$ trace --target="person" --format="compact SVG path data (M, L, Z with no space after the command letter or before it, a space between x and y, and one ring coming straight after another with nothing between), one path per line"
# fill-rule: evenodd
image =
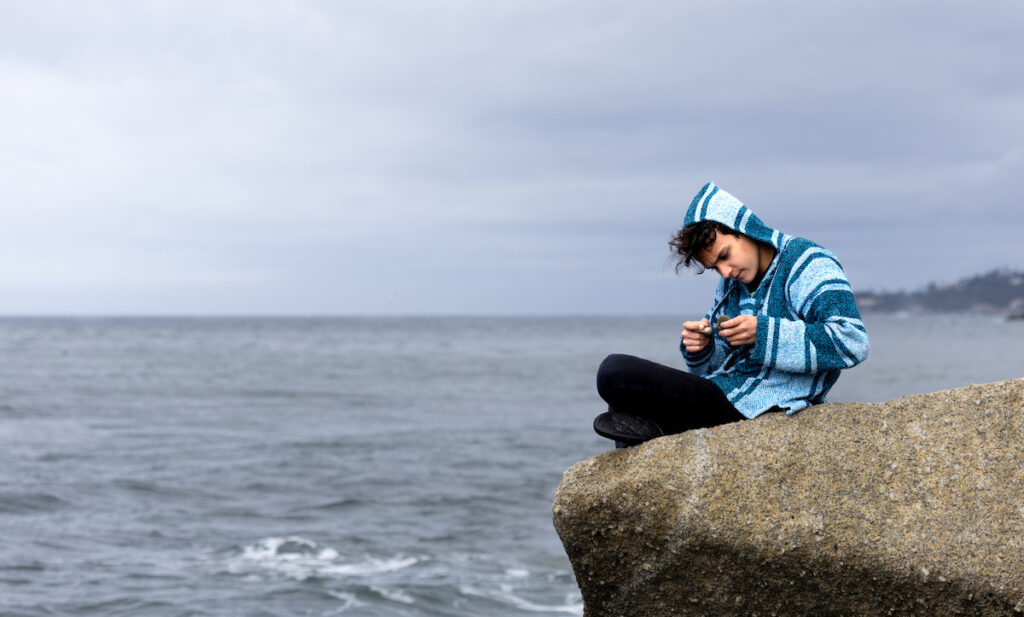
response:
M750 419L775 410L791 414L812 405L821 404L843 370L865 361L871 346L851 288L837 257L812 241L785 234L765 225L746 205L711 182L699 191L686 212L683 225L670 242L678 273L683 266L715 270L721 277L711 308L701 320L684 322L679 346L688 372L629 355L611 354L601 363L597 375L597 390L609 409L595 418L594 429L600 435L615 440L618 447L637 444L660 436Z

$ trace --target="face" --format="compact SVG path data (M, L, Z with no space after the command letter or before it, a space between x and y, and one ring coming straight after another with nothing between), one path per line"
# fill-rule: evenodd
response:
M708 269L712 269L719 273L723 278L737 279L746 284L750 284L768 267L768 263L762 264L762 255L758 243L744 235L737 236L722 233L718 233L714 243L706 250L697 255L699 261Z

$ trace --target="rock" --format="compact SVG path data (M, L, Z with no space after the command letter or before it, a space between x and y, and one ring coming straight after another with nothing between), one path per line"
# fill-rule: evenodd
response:
M574 568L588 617L804 615L922 615L1022 615L1024 601L1024 378L900 398L884 403L826 403L793 415L770 414L754 420L660 438L636 447L603 453L573 465L564 475L554 500L554 524Z
M717 326L720 329L723 323L732 319L732 317L725 315L719 315L716 320ZM707 335L711 335L713 332L711 325L707 327L696 330L699 333Z

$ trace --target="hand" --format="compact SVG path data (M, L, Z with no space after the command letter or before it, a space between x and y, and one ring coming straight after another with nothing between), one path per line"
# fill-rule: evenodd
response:
M691 353L697 353L706 347L711 339L710 335L699 332L699 330L709 327L710 323L706 318L699 321L688 321L683 323L683 330L681 334L683 344L686 350Z
M719 326L718 331L721 336L726 339L731 346L736 346L753 344L756 342L757 328L757 317L752 315L741 315L724 322Z

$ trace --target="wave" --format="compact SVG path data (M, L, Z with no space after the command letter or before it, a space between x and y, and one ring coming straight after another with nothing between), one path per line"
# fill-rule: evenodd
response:
M315 578L327 578L342 579L372 576L404 569L418 563L421 559L400 555L384 558L366 556L353 560L347 560L334 548L328 546L322 547L312 540L297 536L265 538L245 547L229 563L230 572L241 574L264 574L280 575L300 581Z
M576 594L569 594L564 604L542 604L528 600L513 593L510 587L504 586L498 590L484 590L464 585L459 587L459 591L464 595L478 597L510 605L522 611L545 613L560 613L583 616L583 606L581 598Z
M363 606L365 605L357 599L355 595L349 593L330 591L328 591L327 594L343 603L333 610L331 614L339 614L344 612L351 608Z
M400 589L388 589L377 586L371 585L370 584L369 589L387 600L404 604L415 604L415 599Z
M0 514L36 514L55 511L68 506L68 502L54 495L42 492L20 493L14 493L2 492L0 496Z
M296 508L290 511L296 513L311 511L323 511L330 512L357 508L367 504L366 500L354 498L344 498L338 500Z

